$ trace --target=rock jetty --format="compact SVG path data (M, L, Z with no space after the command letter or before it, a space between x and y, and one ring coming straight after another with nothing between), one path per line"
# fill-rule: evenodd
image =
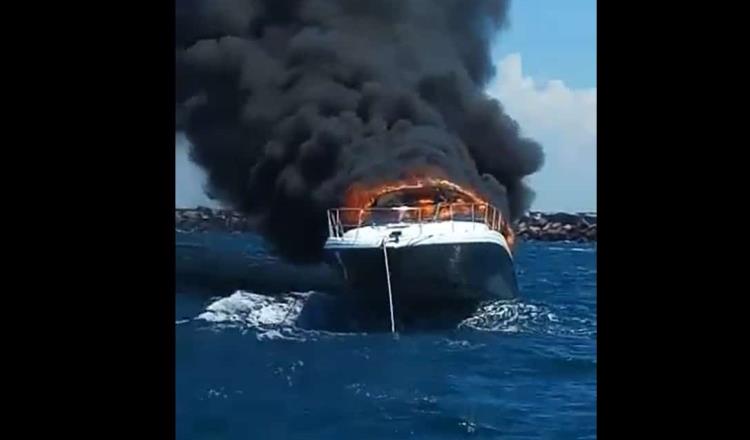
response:
M531 212L520 219L514 224L514 229L518 237L523 240L552 241L597 241L596 213L553 213ZM193 209L175 209L175 229L182 231L212 231L249 232L253 231L255 225L251 220L234 211L210 209L201 207Z
M236 211L200 207L193 209L175 209L175 229L180 231L191 232L215 231L236 232L253 232L255 224L249 219Z
M521 218L515 225L514 229L518 237L525 240L552 241L597 241L597 219L595 213L550 213L532 212Z

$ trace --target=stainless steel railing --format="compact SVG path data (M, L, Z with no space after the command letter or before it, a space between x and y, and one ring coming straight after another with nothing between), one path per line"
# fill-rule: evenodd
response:
M366 226L379 226L406 223L422 224L434 222L449 221L465 221L484 224L491 229L502 233L507 226L499 210L490 204L462 203L452 203L450 204L440 204L417 207L375 208L335 208L327 210L329 236L340 238L349 230Z

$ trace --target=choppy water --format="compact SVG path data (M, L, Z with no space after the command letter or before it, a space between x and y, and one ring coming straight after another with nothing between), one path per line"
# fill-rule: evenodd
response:
M176 295L176 430L179 439L225 438L236 439L367 439L426 438L579 439L596 438L596 245L523 243L515 253L522 297L520 301L487 303L453 329L400 335L323 331L304 316L311 309L330 310L325 292L292 292L272 298L262 291L208 292L182 285ZM266 258L259 248L258 259Z

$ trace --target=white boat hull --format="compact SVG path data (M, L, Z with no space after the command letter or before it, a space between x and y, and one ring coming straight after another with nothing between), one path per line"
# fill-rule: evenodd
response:
M393 299L397 311L416 307L437 306L449 303L473 303L490 299L510 299L518 296L518 290L512 256L502 235L480 223L466 222L439 222L427 224L413 224L365 227L349 231L341 237L331 237L326 244L326 260L340 275L348 287L346 294L364 301L387 304L387 281L383 244L385 240Z

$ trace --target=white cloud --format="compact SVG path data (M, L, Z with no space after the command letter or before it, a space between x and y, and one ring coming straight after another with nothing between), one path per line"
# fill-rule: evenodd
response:
M541 171L528 179L538 195L532 209L549 210L582 211L596 210L597 89L571 89L559 80L551 80L542 85L536 84L534 79L523 74L521 54L510 54L498 62L498 75L487 89L487 93L500 101L508 114L518 122L524 135L533 138L543 145L546 157L545 164Z
M219 204L208 197L204 190L207 178L205 172L198 166L189 159L189 151L190 145L183 133L176 133L175 142L176 151L175 162L175 208L189 208L201 206L214 208L219 207Z

